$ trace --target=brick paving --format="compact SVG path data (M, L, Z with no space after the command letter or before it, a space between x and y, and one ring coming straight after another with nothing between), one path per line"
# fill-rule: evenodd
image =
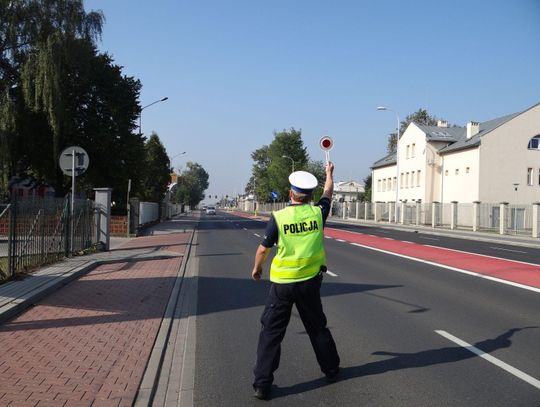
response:
M131 406L135 397L157 334L174 283L183 257L158 260L135 261L100 266L79 279L57 291L16 318L0 325L0 406L31 406ZM138 238L128 242L122 249L149 247L183 254L191 236L190 232Z

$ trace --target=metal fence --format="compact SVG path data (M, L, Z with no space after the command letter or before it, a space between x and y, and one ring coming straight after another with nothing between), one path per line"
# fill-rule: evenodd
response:
M485 203L406 203L398 205L396 210L393 203L372 202L357 202L345 203L333 202L330 216L337 219L373 220L377 222L385 222L433 227L510 234L534 236L540 232L540 206L520 204L512 205ZM397 222L394 214L397 213ZM500 213L504 210L504 216Z
M0 212L0 279L7 279L12 277L17 273L28 271L46 264L53 263L64 257L84 250L92 246L95 240L95 219L93 202L86 200L75 200L73 214L71 214L70 198L35 198L14 200Z

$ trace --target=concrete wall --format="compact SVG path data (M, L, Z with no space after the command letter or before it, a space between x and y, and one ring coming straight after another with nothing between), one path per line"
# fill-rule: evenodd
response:
M470 203L479 200L480 148L471 149L459 151L455 153L443 155L443 178L442 182L443 188L442 202L449 203L453 201L464 203Z
M512 203L529 204L540 200L539 172L540 168L540 150L528 150L527 146L531 138L540 133L540 105L536 105L520 115L501 126L482 138L480 170L480 200L484 202L495 202L506 201ZM533 185L527 185L527 168L533 168ZM513 183L519 183L517 194L514 190Z

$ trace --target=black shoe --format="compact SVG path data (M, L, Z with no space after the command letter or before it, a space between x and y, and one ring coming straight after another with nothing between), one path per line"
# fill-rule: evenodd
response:
M254 397L261 400L265 400L269 397L270 393L270 388L268 387L254 387Z
M337 382L340 378L340 371L339 367L330 371L326 374L326 380L328 383L332 383Z

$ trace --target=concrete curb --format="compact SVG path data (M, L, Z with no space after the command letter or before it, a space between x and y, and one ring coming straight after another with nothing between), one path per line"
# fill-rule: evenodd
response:
M177 278L169 299L160 328L155 340L151 354L149 359L134 402L133 406L137 407L154 405L154 399L158 386L168 346L172 344L170 340L174 321L181 292L184 286L184 277L186 273L187 266L191 256L191 250L197 233L196 229L194 229L188 247L183 257L182 263L177 274Z

